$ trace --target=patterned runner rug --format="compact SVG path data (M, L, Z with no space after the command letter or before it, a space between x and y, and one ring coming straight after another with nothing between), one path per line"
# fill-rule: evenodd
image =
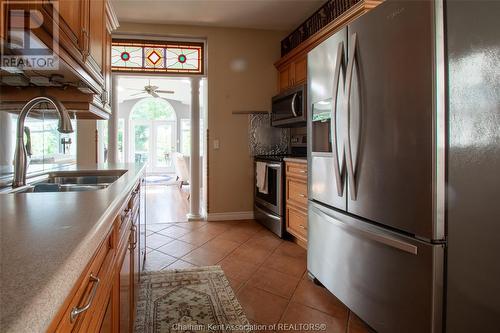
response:
M220 266L204 267L144 273L140 284L135 327L135 333L198 332L250 332L249 323L231 287Z

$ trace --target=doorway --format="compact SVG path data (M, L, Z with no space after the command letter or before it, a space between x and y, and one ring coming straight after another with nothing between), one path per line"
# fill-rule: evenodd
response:
M173 173L174 169L172 159L172 153L176 151L176 121L150 120L131 120L131 137L133 138L130 142L131 146L129 150L132 155L129 160L142 163L148 163L148 174L158 174Z
M206 127L207 84L204 79L200 79L199 99L200 115L199 123L200 129L199 141L200 145L199 157L202 176L196 189L192 189L190 177L192 119L191 118L191 77L168 77L120 74L116 80L118 97L117 142L118 161L126 163L147 163L146 176L148 212L147 223L162 223L185 222L190 208L192 191L200 191L201 210L205 213L206 173Z

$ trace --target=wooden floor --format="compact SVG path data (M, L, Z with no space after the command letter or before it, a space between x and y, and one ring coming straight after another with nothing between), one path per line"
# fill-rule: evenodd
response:
M189 187L184 185L181 190L178 185L147 185L146 190L146 207L147 223L161 223L186 222L189 205L189 201L187 199L189 192Z

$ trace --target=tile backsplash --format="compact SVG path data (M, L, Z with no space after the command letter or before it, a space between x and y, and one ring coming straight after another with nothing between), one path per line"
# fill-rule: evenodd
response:
M249 151L252 156L261 155L275 155L286 154L289 152L290 130L287 128L281 128L271 127L270 114L249 114Z
M25 141L29 156L28 175L39 172L52 170L76 163L76 120L72 120L73 127L75 132L68 134L62 134L57 131L58 123L58 118L55 111L48 110L28 115L26 119L24 135ZM16 130L18 115L0 111L0 182L4 183L12 181L14 156L16 141Z

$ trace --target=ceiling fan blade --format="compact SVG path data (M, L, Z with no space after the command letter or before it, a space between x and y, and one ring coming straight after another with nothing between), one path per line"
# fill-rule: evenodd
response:
M168 90L155 90L156 93L161 93L172 94L176 92L169 90Z
M150 89L154 91L158 89L160 87L156 86L149 86L149 90Z
M145 93L145 91L143 90L137 93L132 94L129 96L135 96Z
M152 96L156 98L161 97L155 92L153 91L149 94Z

